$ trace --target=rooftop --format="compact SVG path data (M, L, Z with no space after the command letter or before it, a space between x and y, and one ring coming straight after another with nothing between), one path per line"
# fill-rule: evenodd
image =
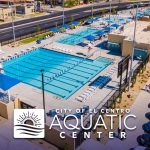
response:
M150 29L148 32L147 27L150 26L150 22L142 21L137 21L137 25L136 36L136 43L143 43L147 44L150 43ZM124 30L120 32L118 28L118 30L114 30L111 34L112 35L118 35L127 37L124 39L131 41L133 40L134 30L135 22L131 22L129 23L124 26Z

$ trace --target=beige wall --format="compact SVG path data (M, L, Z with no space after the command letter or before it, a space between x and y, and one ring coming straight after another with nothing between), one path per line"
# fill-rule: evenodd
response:
M128 40L126 40L126 37L118 34L119 35L115 34L109 34L108 39L108 41L116 43L120 43L121 44L122 56L126 56L132 53L131 52L131 51L133 47L133 42ZM136 48L143 49L147 49L149 54L150 54L150 42L149 44L141 43L136 43L135 46Z
M125 40L124 39L122 46L122 56L126 56L132 53L131 52L131 51L133 47L133 43L131 41Z
M0 116L4 117L6 119L10 119L11 118L13 114L14 108L21 108L20 105L20 100L18 99L14 99L16 100L12 102L12 101L8 103L7 104L0 101Z
M132 41L124 40L123 42L122 55L122 56L126 56L130 54L133 47L133 42ZM149 55L150 53L150 44L142 43L137 43L136 42L135 47L140 49L144 49L148 50Z
M16 12L15 7L14 9L13 7L11 11L11 8L4 8L0 8L0 20L5 21L11 19L11 13L13 10L13 14L15 17L16 14Z
M19 5L21 6L16 6L17 13L20 14L28 15L34 13L34 5L29 5L31 6L25 5Z
M0 116L5 117L3 118L8 119L12 117L14 108L14 103L11 101L10 103L6 104L2 102L0 102Z
M117 35L113 34L109 34L108 39L108 41L116 43L120 43L121 45L121 50L123 47L123 41L125 37L126 36L118 35L120 34Z
M30 6L29 8L29 6L25 6L25 14L28 14L26 15L34 13L34 6Z
M74 139L73 139L70 137L66 135L66 139L61 139L59 135L60 133L60 132L54 129L49 130L49 126L46 125L45 130L45 140L57 146L62 149L65 149L63 148L67 147L67 150L74 150Z

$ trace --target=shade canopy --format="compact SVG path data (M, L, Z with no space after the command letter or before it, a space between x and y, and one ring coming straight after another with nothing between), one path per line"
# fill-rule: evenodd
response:
M19 83L20 83L20 81L16 79L3 74L0 74L0 88L5 91L8 90Z
M88 45L88 44L82 42L80 43L76 44L78 45L84 47Z
M60 27L62 28L66 28L66 29L71 27L67 24L65 24Z
M117 24L112 24L111 27L113 27L117 28L121 25Z
M96 31L96 35L100 36L105 35L105 32L101 30L97 32Z
M55 28L50 28L50 31L57 32L59 32L60 28L54 27Z
M104 31L108 32L109 31L113 30L113 28L111 27L104 27Z
M77 21L72 21L71 24L74 25L79 25L81 23Z
M87 40L92 41L96 39L96 36L90 35L89 35L85 37Z
M97 20L95 18L91 18L89 19L85 22L90 23L91 23Z

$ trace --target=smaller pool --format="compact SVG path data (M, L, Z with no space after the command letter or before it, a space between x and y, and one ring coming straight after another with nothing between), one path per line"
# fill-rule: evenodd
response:
M108 50L107 44L108 46L108 41L106 41L108 40L104 41L100 43L97 45L95 46L101 49Z
M75 45L84 41L86 36L91 35L95 35L95 33L99 31L99 30L88 28L86 29L81 31L67 36L63 38L58 39L56 42L62 43L62 44Z

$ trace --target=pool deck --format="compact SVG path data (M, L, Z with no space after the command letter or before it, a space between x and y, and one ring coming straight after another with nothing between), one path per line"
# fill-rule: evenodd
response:
M76 100L77 97L81 95L89 88L89 84L93 81L98 77L107 73L111 71L112 68L116 68L116 70L118 66L118 62L122 59L121 58L120 56L110 55L107 50L101 50L98 48L93 46L92 50L91 50L90 54L94 54L89 58L93 60L94 60L99 57L103 57L111 59L114 63L109 66L93 78L81 88L70 97L66 100L57 97L57 96L50 94L52 93L45 92L45 98L46 112L53 109L63 109L65 108L72 109L73 114L74 113L76 109L83 107L84 105L88 105L91 109L93 109L98 106L100 107L104 105L108 99L112 96L118 86L120 80L117 76L117 70L112 73L111 77L112 79L104 88L100 89L97 88L85 101L81 102ZM7 45L8 46L3 46L2 49L5 53L0 55L0 58L4 57L8 57L8 55L12 54L13 56L16 52L20 53L22 51L20 50L25 50L34 46L39 47L43 47L48 49L52 49L56 51L78 56L82 57L86 57L85 56L77 55L78 52L81 52L86 55L88 54L88 48L86 47L74 46L53 42L60 38L64 37L69 34L72 34L78 32L87 28L88 27L82 26L80 26L73 30L67 30L66 33L58 33L54 36L48 39L42 41L42 43L37 45L35 42L30 43L25 45L21 45L17 47L13 48ZM26 103L37 108L43 108L42 91L29 85L22 83L21 83L10 89L10 94L20 99L21 99L21 101ZM68 50L70 50L70 52L64 51L53 48L55 47L64 48ZM134 68L138 63L138 61L134 61ZM47 123L53 118L47 117ZM96 41L95 45L101 42L99 39L98 41Z

